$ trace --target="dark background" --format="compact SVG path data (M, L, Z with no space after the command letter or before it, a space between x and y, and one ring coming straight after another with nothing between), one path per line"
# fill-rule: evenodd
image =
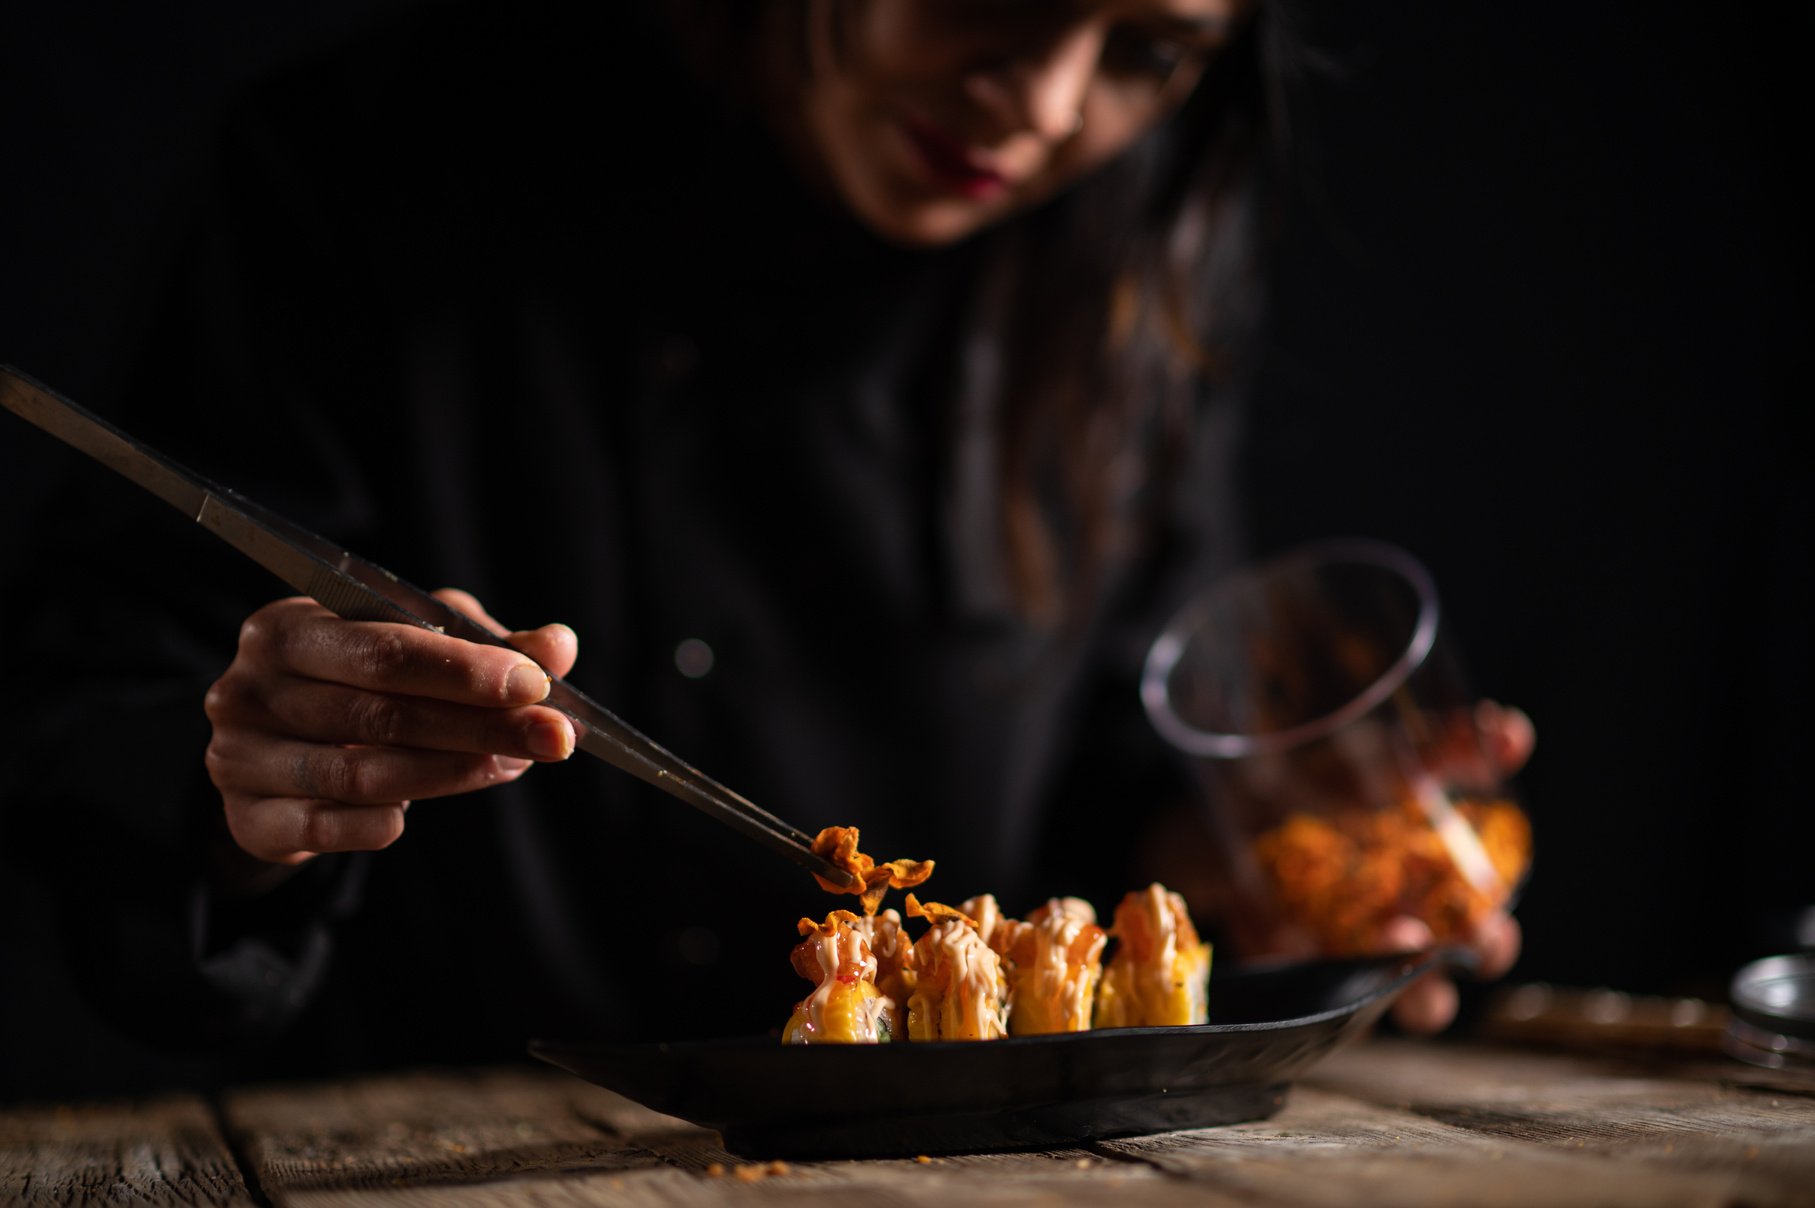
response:
M1791 402L1809 403L1809 199L1791 155L1806 120L1807 4L1762 21L1749 6L1714 14L1684 5L1584 5L1550 16L1483 4L1346 5L1314 5L1314 37L1345 66L1316 89L1308 123L1322 182L1292 228L1279 282L1280 325L1262 408L1251 490L1266 543L1347 531L1393 539L1429 562L1481 689L1532 713L1540 741L1521 785L1534 818L1538 859L1520 910L1529 938L1521 977L1717 994L1740 959L1789 947L1794 907L1815 904L1815 827L1801 775L1809 745L1810 495L1806 440L1790 433Z
M1804 54L1814 33L1808 5L1764 9L1614 4L1545 11L1476 4L1350 5L1324 0L1308 7L1311 32L1336 65L1314 81L1296 127L1298 154L1316 170L1287 227L1276 277L1277 324L1261 389L1247 487L1260 546L1346 533L1396 540L1431 565L1482 691L1528 709L1539 727L1539 750L1521 782L1537 830L1538 864L1520 907L1529 938L1520 977L1716 996L1740 960L1790 947L1795 910L1815 904L1815 844L1801 772L1809 742L1810 495L1803 440L1790 432L1791 399L1806 403L1809 332L1808 194L1791 183L1807 147ZM108 401L221 108L244 82L405 4L403 0L326 0L308 7L191 2L172 5L0 5L0 358L92 404ZM23 514L55 463L38 435L0 424L0 603L39 582L40 567L18 567ZM77 1010L39 981L33 921L10 904L0 928L0 1027L28 1026L34 1012Z

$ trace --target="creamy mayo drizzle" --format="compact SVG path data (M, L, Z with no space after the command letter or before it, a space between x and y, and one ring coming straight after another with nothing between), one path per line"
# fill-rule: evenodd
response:
M998 954L985 944L977 929L960 920L936 922L917 942L917 955L921 970L920 993L917 997L925 1009L938 1015L937 1039L994 1039L1007 1036L1007 983ZM935 1001L927 991L940 995Z
M1051 902L1031 921L1034 935L1032 968L1022 972L1015 990L1015 1010L1035 1009L1042 1030L1074 1031L1089 1028L1101 966L1100 959L1108 937L1096 923L1094 909L1081 899L1070 898Z
M846 1000L838 1005L849 1010L849 998L862 995L861 982L875 983L877 962L865 937L852 927L839 926L829 934L820 933L813 949L820 969L819 984L801 1005L806 1018L802 1040L826 1036L830 1028L829 1016L835 1010L834 999ZM853 1041L860 1043L881 1042L881 1020L892 1004L886 997L859 997L856 1003Z

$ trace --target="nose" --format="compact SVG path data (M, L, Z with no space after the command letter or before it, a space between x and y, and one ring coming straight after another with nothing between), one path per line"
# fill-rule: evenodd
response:
M965 89L1003 124L1007 134L1029 129L1050 141L1059 141L1076 132L1087 93L1095 77L1105 34L1094 26L1078 24L1056 32L1042 42L974 68L965 78Z

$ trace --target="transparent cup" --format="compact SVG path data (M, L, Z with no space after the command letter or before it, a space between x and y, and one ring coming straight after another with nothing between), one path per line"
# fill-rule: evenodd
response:
M1149 650L1141 689L1148 716L1165 739L1197 758L1237 900L1327 953L1356 954L1379 949L1386 923L1405 916L1423 920L1439 942L1463 938L1483 916L1510 906L1530 864L1530 825L1480 723L1478 706L1442 619L1436 588L1426 568L1403 550L1375 541L1341 540L1300 547L1216 581L1179 611Z

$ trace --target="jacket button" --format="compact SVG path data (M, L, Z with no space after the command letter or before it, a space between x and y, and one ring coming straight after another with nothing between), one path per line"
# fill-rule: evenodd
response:
M676 645L674 652L674 660L677 670L684 676L691 679L699 679L710 673L714 666L715 658L712 648L703 640L696 638L687 638Z

